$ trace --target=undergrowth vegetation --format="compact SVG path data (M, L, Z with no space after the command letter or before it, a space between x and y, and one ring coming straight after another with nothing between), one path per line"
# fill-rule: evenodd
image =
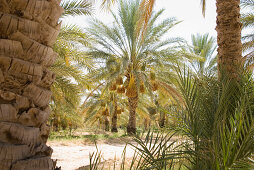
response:
M136 151L131 164L127 169L196 169L200 170L207 169L254 169L253 155L254 149L254 121L253 117L254 99L254 88L251 74L245 73L240 76L238 81L234 81L226 79L219 81L215 78L211 76L198 77L185 69L183 70L178 70L178 82L184 101L184 106L179 106L175 114L178 118L177 126L173 129L162 132L148 132L145 137L134 136L135 144L129 143ZM123 170L125 162L124 160L120 168ZM173 139L172 136L177 136L177 139ZM91 159L96 160L93 156Z
M56 132L52 132L49 137L49 141L79 141L84 143L84 144L88 143L93 144L99 141L105 141L113 139L120 139L117 141L120 141L126 137L127 137L126 131L120 129L118 133L108 133L101 130L97 131L97 132L93 130L89 129L84 129L84 128L82 129L78 129L74 131L70 132L69 130L63 130Z

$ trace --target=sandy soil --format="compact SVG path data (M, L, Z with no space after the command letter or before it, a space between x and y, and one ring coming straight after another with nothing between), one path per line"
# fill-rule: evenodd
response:
M53 159L57 159L57 167L61 166L62 170L74 170L78 169L87 165L89 165L89 153L91 154L96 151L96 149L95 145L91 144L85 144L76 142L72 142L68 141L64 142L50 141L52 142L48 142L48 145L52 147L54 151L52 157ZM118 144L114 142L111 143L109 142L105 143L99 143L97 144L98 150L102 151L102 155L103 157L102 162L114 162L115 159L118 165L121 161L121 156L125 146L125 144L123 143ZM126 156L127 160L131 160L131 159L134 154L134 153L133 149L129 146L127 146L126 151Z

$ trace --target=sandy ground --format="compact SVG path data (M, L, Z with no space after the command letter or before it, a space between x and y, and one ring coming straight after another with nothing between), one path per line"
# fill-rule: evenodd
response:
M87 144L72 142L68 141L64 142L50 141L52 142L48 142L48 145L52 147L54 151L52 157L53 159L57 159L57 167L61 166L62 170L75 170L79 168L84 166L89 165L89 153L91 154L96 151L96 149L95 145L91 144ZM121 156L123 151L125 147L125 143L117 144L113 142L112 143L108 142L109 143L99 143L97 144L98 150L102 151L102 155L103 157L102 162L114 162L115 159L118 165L121 161ZM134 153L133 149L129 146L127 146L126 151L126 158L130 160L134 154Z

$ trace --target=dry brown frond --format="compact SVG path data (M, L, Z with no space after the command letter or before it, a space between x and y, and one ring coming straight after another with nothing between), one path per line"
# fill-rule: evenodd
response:
M141 15L139 20L138 22L137 31L136 29L137 36L140 36L141 33L142 39L143 41L143 37L146 32L146 30L147 26L152 14L153 9L155 2L155 0L143 0L141 3L139 8L140 14Z

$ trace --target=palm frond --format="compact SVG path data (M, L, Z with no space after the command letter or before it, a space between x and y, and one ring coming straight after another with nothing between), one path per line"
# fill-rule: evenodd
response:
M174 162L181 159L181 152L176 150L177 146L175 144L176 141L173 141L172 138L174 134L171 134L155 133L151 131L148 131L147 135L145 136L143 141L142 137L136 136L133 140L139 145L137 145L130 143L131 146L134 147L139 158L139 160L137 164L136 169L154 169L158 170L165 169L174 169L175 167Z
M202 13L205 18L206 8L206 0L201 0Z
M248 9L245 11L248 11L241 14L241 21L243 25L243 29L247 30L252 28L254 25L254 15L252 11L253 11L254 7L254 1L252 0L241 0L241 5L242 7ZM252 33L247 33L247 34L242 36L243 46L243 50L249 52L249 51L253 51L253 41L254 37L252 31L250 32Z
M253 7L254 1L252 0L241 0L240 2L242 7L245 7L243 8L248 7L253 8L254 6Z
M192 142L189 141L185 143L186 150L191 151L186 155L190 155L188 159L191 165L190 169L202 169L233 168L238 166L244 168L253 167L252 163L248 161L248 160L253 152L253 138L249 138L249 135L252 136L253 130L253 114L250 108L253 108L253 84L251 76L249 74L243 75L242 79L238 82L234 82L229 80L224 80L224 86L221 86L219 82L212 77L203 77L199 78L184 69L182 71L178 70L179 78L179 85L185 104L181 111L178 114L179 124L179 128Z
M91 15L92 11L92 6L91 2L90 2L86 0L63 0L62 2L61 0L61 5L64 9L64 13L63 13L62 17L71 16L87 15Z

